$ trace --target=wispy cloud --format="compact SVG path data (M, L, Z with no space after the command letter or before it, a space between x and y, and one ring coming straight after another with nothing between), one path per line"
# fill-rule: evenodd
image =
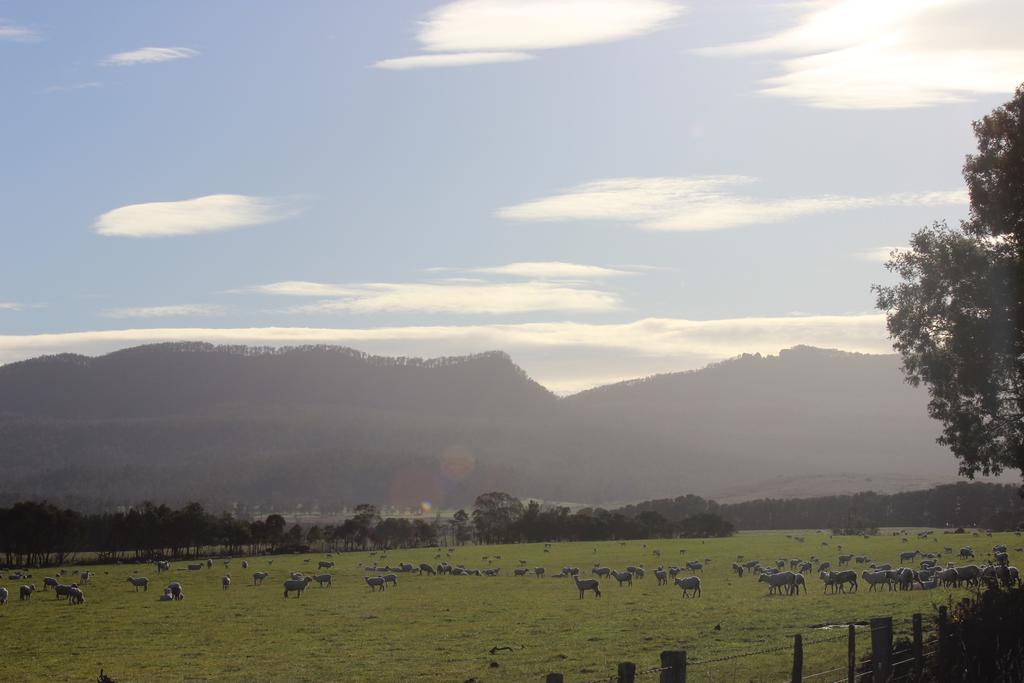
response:
M875 262L884 263L890 260L894 253L898 253L908 249L906 246L883 246L860 251L854 254L861 259Z
M579 378L592 377L594 368L589 364L575 378L566 373L566 363L583 355L601 354L610 360L634 358L634 364L616 374L610 365L601 379L608 382L638 375L638 368L655 367L682 369L748 352L773 353L800 343L867 353L891 353L883 314L732 318L716 320L649 318L624 323L594 324L563 322L548 323L350 328L263 327L259 328L169 328L108 330L45 334L0 336L0 362L10 362L46 353L63 352L98 353L137 344L183 340L230 344L288 345L301 344L350 344L371 352L405 355L451 355L498 348L510 351L539 381L555 388L569 389L584 384ZM554 355L559 362L543 370Z
M133 307L105 309L99 313L105 317L122 319L129 318L151 318L197 316L215 316L224 314L224 308L220 306L204 304L179 304L175 305L168 305L144 307Z
M18 303L14 302L0 302L0 311L4 310L11 311L18 311L24 308L23 304Z
M813 106L832 108L904 108L958 101L985 93L1010 94L1024 75L1024 56L1019 27L1024 24L1024 5L1018 0L899 0L816 0L795 5L795 26L760 39L698 50L703 55L741 57L777 54L786 56L778 64L783 74L767 79L761 93L797 99Z
M191 58L199 55L198 50L182 47L145 47L139 49L111 54L100 62L103 66L130 66L142 64L149 64Z
M620 301L615 294L590 288L540 281L501 283L477 282L460 280L432 283L393 283L331 284L301 281L285 281L257 286L250 290L258 293L282 296L316 298L314 302L288 307L284 312L302 314L339 312L352 313L383 313L404 312L499 315L543 311L578 312L596 312L614 310L620 307Z
M683 6L668 0L456 0L434 9L420 25L417 36L423 50L430 54L384 60L374 64L380 68L417 68L518 61L529 58L523 51L573 47L621 40L645 34L660 29L683 12ZM504 56L487 58L487 54Z
M95 231L104 236L156 237L186 235L225 230L274 222L292 216L296 212L277 200L265 197L228 194L216 194L181 201L157 202L130 205L114 209L101 215L94 224Z
M535 221L608 220L629 223L646 230L671 231L700 231L724 229L748 225L777 223L804 216L856 209L901 206L925 206L947 204L967 204L967 191L903 193L864 197L835 195L797 198L759 199L735 193L734 188L752 183L756 179L740 176L619 178L586 183L553 196L500 209L497 216L508 219Z
M373 65L378 68L396 70L475 65L525 61L533 58L531 54L520 52L464 52L460 53L419 55L382 60Z
M552 261L543 262L517 262L503 265L466 268L429 268L430 272L456 271L458 272L508 276L544 280L565 280L584 281L636 274L641 268L637 266L615 268L592 265Z
M55 85L46 87L41 92L49 94L50 93L67 92L85 89L90 89L100 87L104 84L98 81L90 81L64 85Z
M25 42L30 42L38 40L40 36L37 32L27 27L12 24L0 19L0 40L7 40Z

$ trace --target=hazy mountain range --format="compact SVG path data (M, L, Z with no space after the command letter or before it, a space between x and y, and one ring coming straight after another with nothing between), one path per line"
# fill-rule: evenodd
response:
M897 356L856 354L798 346L774 356L743 356L699 370L619 383L560 398L533 381L502 352L429 360L376 357L339 347L308 347L277 350L187 343L136 347L93 358L66 353L0 366L0 500L42 497L89 507L150 499L170 503L196 499L216 506L237 502L283 507L301 504L331 509L360 502L406 505L427 501L441 507L469 504L478 493L493 489L550 500L605 504L692 493L730 501L781 494L816 495L865 490L905 490L954 479L954 458L934 443L939 428L926 414L926 392L904 384Z

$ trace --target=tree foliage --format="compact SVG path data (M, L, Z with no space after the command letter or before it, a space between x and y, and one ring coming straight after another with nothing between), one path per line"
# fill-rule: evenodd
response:
M971 201L970 217L955 229L939 222L912 234L909 249L896 252L886 266L901 279L893 286L876 286L877 306L887 314L887 326L897 351L902 355L904 372L912 384L924 383L930 392L929 414L943 424L940 440L959 460L961 473L969 477L1016 468L1024 474L1024 84L1012 100L974 124L979 153L968 156L963 170Z

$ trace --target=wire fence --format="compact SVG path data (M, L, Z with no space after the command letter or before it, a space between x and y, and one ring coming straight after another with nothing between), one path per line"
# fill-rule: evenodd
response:
M938 628L925 628L921 614L916 614L910 619L895 620L890 617L872 619L869 624L848 624L841 634L805 639L799 633L791 636L793 642L740 652L727 653L689 659L685 651L662 653L662 666L640 668L629 662L620 663L617 674L588 680L583 683L631 683L636 680L658 680L664 683L684 683L697 680L714 681L732 679L720 675L721 666L730 662L793 650L792 675L780 682L801 683L808 680L814 683L855 683L867 681L889 682L920 681L930 660L941 653L941 639L957 637L956 631L942 635L945 612L941 608ZM808 647L837 643L844 640L849 644L846 664L838 665L834 658L820 670L805 665L804 654ZM910 645L901 640L894 649L893 635L898 629L904 635L906 624L910 624ZM561 683L563 679L561 674L550 674L547 681ZM867 658L857 653L866 647L871 654ZM834 657L834 649L828 653Z

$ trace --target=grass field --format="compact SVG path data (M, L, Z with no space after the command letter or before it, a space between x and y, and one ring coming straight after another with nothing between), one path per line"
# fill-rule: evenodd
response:
M803 544L781 533L742 533L730 539L554 544L549 553L541 545L465 546L453 552L451 562L473 568L502 567L500 578L400 575L398 588L371 593L359 565L374 561L365 553L335 554L334 588L311 585L300 599L283 599L282 582L289 571L312 572L322 555L249 558L247 571L236 557L228 570L218 560L212 570L185 571L185 562L158 576L154 566L100 566L85 588L87 604L75 607L40 589L47 570L34 571L32 581L40 590L27 602L18 601L18 581L0 580L11 591L11 602L0 610L4 655L0 660L0 681L95 680L101 666L119 682L177 680L313 681L467 681L541 681L547 672L563 672L567 681L601 680L613 674L619 661L633 661L641 668L657 666L660 651L684 648L695 661L777 647L784 650L708 665L690 664L690 680L782 680L789 674L791 634L802 633L807 642L842 634L813 627L892 615L899 635L908 634L912 612L933 613L934 606L967 591L868 592L866 584L854 595L823 595L820 580L810 576L808 595L768 597L766 586L750 575L738 579L729 569L738 554L764 562L815 555L836 564L838 542L848 552L869 554L874 561L898 564L898 552L909 549L938 552L945 546L973 545L981 560L995 542L1007 543L1013 561L1022 539L1013 535L941 535L920 541L915 537L835 538L811 531ZM711 557L703 576L703 598L685 599L675 585L659 586L650 572L630 588L602 579L602 599L580 599L570 579L511 576L520 559L555 574L563 564L579 566L585 575L596 562L619 569L642 562L649 570L659 564L653 549L659 548L663 565ZM847 643L840 641L805 646L805 672L809 674L844 665ZM383 562L435 562L436 550L392 551ZM161 588L173 579L184 584L185 601L159 603ZM136 593L125 577L145 575L153 582L148 593ZM267 569L271 575L262 586L252 586L251 573ZM220 580L226 570L234 579L230 590L222 591ZM491 655L488 649L506 645L516 649ZM481 557L501 555L491 566ZM858 649L869 651L866 635Z

